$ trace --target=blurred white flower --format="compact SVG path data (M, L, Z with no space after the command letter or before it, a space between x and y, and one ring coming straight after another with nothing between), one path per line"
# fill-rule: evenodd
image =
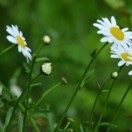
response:
M11 93L15 96L18 97L20 96L22 92L19 86L15 85L12 85L10 88Z
M52 68L52 63L46 62L48 63L44 63L41 65L41 69L42 73L45 73L43 74L47 75L51 74Z
M16 78L12 78L10 81L10 90L12 94L13 95L17 97L19 97L21 95L22 91L20 87L15 83L17 82Z
M112 15L111 20L110 22L108 18L102 18L102 20L97 20L97 23L92 24L100 30L96 32L99 34L105 35L104 36L101 40L101 42L107 42L111 43L115 45L127 45L132 46L132 32L127 30L129 29L127 28L120 29L116 22L116 20L114 16L113 17Z
M30 59L31 61L32 59L32 57L30 51L31 53L31 49L27 47L27 44L24 37L23 38L23 33L20 31L19 31L17 26L12 25L10 26L6 26L6 30L9 34L7 37L8 41L12 42L11 43L19 45L18 46L18 51L21 52L22 52L22 53L26 58L28 63Z

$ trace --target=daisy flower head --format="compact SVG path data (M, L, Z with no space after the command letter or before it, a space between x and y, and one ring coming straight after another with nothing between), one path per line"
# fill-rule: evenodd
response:
M97 22L92 25L96 27L100 30L97 31L98 34L101 34L105 36L101 38L101 42L106 42L119 45L126 45L124 44L131 46L132 46L132 32L127 30L129 29L127 28L120 29L120 28L117 24L116 20L114 16L112 16L110 21L108 18L102 18L102 20L97 20Z
M124 48L122 45L118 45L120 46L114 47L112 45L111 50L111 58L117 58L121 60L118 62L118 66L121 66L126 65L127 66L132 65L132 48L128 46L124 46Z
M31 49L27 47L27 44L24 37L23 38L23 33L20 31L19 30L17 25L12 25L10 26L6 26L6 31L10 34L8 35L7 36L7 40L12 43L15 44L19 45L18 46L18 51L24 55L26 58L28 63L30 61L28 60L32 60L32 57L30 51L31 53Z

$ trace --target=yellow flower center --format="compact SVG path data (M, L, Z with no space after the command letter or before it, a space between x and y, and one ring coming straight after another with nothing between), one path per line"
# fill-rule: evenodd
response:
M110 31L115 38L119 40L123 40L124 38L124 33L117 27L113 27L109 29L111 30Z
M26 46L25 42L22 38L22 37L18 35L17 37L16 35L16 39L19 45L23 48L27 47Z
M132 61L132 54L124 53L122 53L121 56L125 61Z

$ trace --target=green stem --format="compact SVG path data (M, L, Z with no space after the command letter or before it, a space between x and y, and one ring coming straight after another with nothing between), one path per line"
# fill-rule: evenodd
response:
M7 130L9 130L11 122L12 122L13 117L18 105L19 105L20 102L24 94L27 92L28 97L27 95L27 102L29 97L29 93L30 89L29 91L30 84L32 80L31 79L32 74L33 66L38 55L41 49L43 48L44 44L42 44L38 49L36 53L35 55L34 53L33 59L32 66L31 64L31 69L29 75L30 79L29 77L29 81L27 85L18 99L14 107L10 120L7 127ZM27 112L28 108L26 108L24 116L24 124L23 129L24 129L26 122L25 124L26 120ZM9 47L1 52L0 55L4 53L13 47L15 46L13 45ZM33 79L33 80L34 81L36 78Z
M96 126L94 130L92 131L97 132L98 132L98 129L101 121L103 117L103 115L107 106L110 95L111 95L112 89L117 79L114 79L112 82L111 87L110 85L109 91L106 97L104 106L101 114L98 121ZM119 68L118 74L119 74L123 67L123 66Z
M8 47L1 52L0 51L0 56L5 53L17 45L12 45Z
M28 110L28 102L30 95L31 91L31 87L30 87L32 79L32 76L33 67L35 63L36 59L38 55L42 49L44 45L43 43L41 46L40 44L40 46L36 52L33 56L34 57L33 60L31 67L30 73L29 76L29 82L27 88L27 93L26 104L25 102L26 106L26 107L24 115L24 119L23 132L25 127L26 121ZM32 80L34 80L40 76L40 74L35 78Z
M75 90L72 95L65 109L63 114L60 119L55 129L55 131L57 131L61 124L64 118L72 103L75 97L78 92L78 91L80 88L81 84L82 84L89 69L92 64L95 60L99 53L105 48L107 44L104 44L97 52L93 57L86 68L82 76L82 77L79 82L75 89Z
M30 116L30 120L34 128L34 131L39 132L40 132L39 128L36 123L34 119L31 117ZM20 103L19 102L19 107L24 114L25 111L25 107Z
M20 102L22 98L27 91L28 90L27 87L29 85L27 85L18 99L14 107L11 117L9 122L7 130L10 126L11 121L12 122L13 117L18 105L19 105ZM33 81L38 78L39 77L35 77L34 79L33 77Z
M24 123L23 128L23 132L24 132L25 124L26 126L26 121L28 110L28 102L30 94L31 89L30 84L31 86L32 76L33 68L36 58L37 57L34 57L32 63L29 75L29 79L26 89L27 87L27 95L25 105L26 109L25 107L24 117L24 121L23 125Z
M33 126L35 131L38 132L40 132L39 128L36 123L34 119L32 118L30 118L30 120Z
M120 102L116 111L110 124L107 130L107 132L109 132L112 126L112 125L116 118L118 114L122 104L130 89L132 86L132 82L128 87L123 96Z
M42 94L42 95L39 99L35 104L34 107L38 106L45 97L52 91L57 87L61 85L63 83L61 82L52 87L48 90Z
M34 57L38 56L38 55L44 46L43 42L42 45L41 44L37 51L33 54Z
M38 78L41 77L39 76L43 74L41 73L37 74L39 75L35 75L37 76L33 78L32 81L32 82Z
M14 107L10 120L7 127L7 132L9 130L11 122L12 122L13 117L18 105L20 102L24 94L27 90L27 88L25 88L20 96L17 101Z
M91 113L90 125L91 127L92 123L93 117L95 107L100 96L102 91L104 88L107 83L108 85L108 83L111 79L112 78L108 78L103 84L100 88L98 92L95 100L92 108ZM92 127L88 128L90 129Z

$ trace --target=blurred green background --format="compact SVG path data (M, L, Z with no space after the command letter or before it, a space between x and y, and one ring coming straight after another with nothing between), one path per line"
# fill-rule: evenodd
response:
M101 45L100 40L101 36L97 35L97 29L92 24L102 17L110 18L111 16L115 16L118 24L122 27L128 27L132 30L132 7L131 0L90 0L92 1L84 0L15 0L0 0L0 19L1 17L0 26L0 51L1 51L12 44L6 40L6 36L7 34L5 29L6 25L12 25L10 24L18 25L19 28L23 33L28 45L32 50L33 54L42 42L43 35L49 35L51 38L51 44L44 47L40 54L40 57L48 57L52 63L53 69L51 76L42 76L37 81L42 83L42 85L33 88L32 93L33 101L37 100L41 96L42 92L46 90L61 81L61 77L65 77L67 79L68 83L57 88L45 99L41 105L45 108L49 105L52 114L55 121L57 122L70 98L76 85L83 74L84 70L91 58L90 53L102 46ZM118 70L117 64L118 60L110 59L110 46L109 44L98 57L91 69L93 73L83 88L81 88L67 114L69 116L73 118L78 123L85 124L89 119L91 109L96 96L99 89L98 85L103 83L110 76L111 72ZM7 53L0 57L0 79L8 88L9 82L16 70L20 70L20 73L18 77L18 85L22 88L26 85L27 75L23 67L23 63L27 60L22 55L18 53L17 48L14 48ZM103 121L104 122L111 122L112 116L116 109L118 104L126 89L131 81L127 74L129 68L125 67L122 72L113 89ZM124 131L132 131L132 89L127 96L118 115L117 119L115 123L118 126L117 130ZM106 93L102 93L95 110L94 115L94 121L97 121L103 107L106 95ZM39 68L42 62L35 64L34 73L36 76L39 72ZM100 129L105 131L105 126Z

